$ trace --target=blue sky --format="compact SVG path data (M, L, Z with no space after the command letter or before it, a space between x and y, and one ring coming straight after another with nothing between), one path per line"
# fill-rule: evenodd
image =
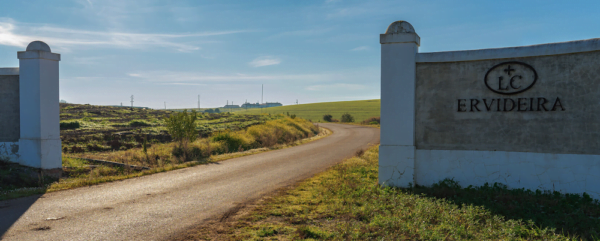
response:
M421 38L420 52L428 52L515 46L586 39L600 37L600 1L349 1L345 0L295 1L200 1L44 0L34 1L0 0L0 67L18 67L17 51L22 51L31 40L42 40L49 44L53 51L62 55L60 66L60 97L70 102L106 105L129 104L130 94L135 96L135 105L162 108L166 100L168 108L197 107L197 94L202 96L202 107L216 107L232 101L236 104L259 101L261 84L265 84L265 101L279 101L285 105L295 103L296 99L301 103L369 99L380 98L380 53L379 36L392 21L409 20Z

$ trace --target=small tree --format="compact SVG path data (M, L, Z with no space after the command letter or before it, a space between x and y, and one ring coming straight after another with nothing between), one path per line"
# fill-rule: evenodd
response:
M215 108L214 111L214 113L220 113L221 112L219 108Z
M214 110L212 109L207 109L206 108L205 113L214 113Z
M175 113L165 119L165 124L169 133L175 141L177 141L179 145L179 148L187 147L187 143L195 141L199 133L196 130L196 124L197 116L195 110L188 114L187 109L182 112Z
M323 120L327 122L331 122L333 117L332 115L328 114L327 114L323 116Z
M290 118L294 119L297 117L295 116L297 115L293 114L289 116L291 117Z
M354 117L348 113L346 113L342 115L341 122L354 122Z

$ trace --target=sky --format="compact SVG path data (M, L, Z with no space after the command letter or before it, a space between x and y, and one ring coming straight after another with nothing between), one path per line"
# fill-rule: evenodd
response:
M130 105L130 96L134 94L134 105L155 108L176 108L195 108L200 94L202 108L223 106L227 103L259 102L261 98L261 85L264 84L264 101L291 104L353 100L378 99L380 95L380 51L379 37L393 21L402 20L411 22L422 41L418 52L429 52L507 47L587 39L600 37L600 1L423 1L382 0L366 1L333 0L263 1L204 1L52 0L0 0L0 67L18 67L17 51L23 51L29 42L39 40L48 43L54 53L61 53L60 72L60 98L72 103L104 105Z

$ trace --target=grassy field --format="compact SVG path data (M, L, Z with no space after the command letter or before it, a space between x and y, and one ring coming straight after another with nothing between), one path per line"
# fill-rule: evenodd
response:
M198 112L195 127L199 138L190 142L173 142L171 136L166 130L165 117L176 112L170 111L85 105L61 104L61 135L63 150L63 176L60 180L45 176L39 170L0 160L0 200L89 185L129 178L216 161L240 155L247 155L297 144L326 134L309 121L299 118L290 118L283 115L243 115L228 113L211 114ZM120 163L115 165L105 161Z
M360 122L371 117L380 117L380 99L376 100L345 101L339 102L330 102L294 105L283 106L279 107L273 107L261 109L252 109L235 111L236 114L253 114L253 115L262 113L279 114L294 114L302 118L316 122L320 121L323 122L323 115L328 114L332 115L334 119L341 119L342 114L349 113L355 118L355 122ZM222 111L229 111L226 109L222 109Z
M405 189L382 187L377 184L378 168L378 147L375 147L328 170L288 190L272 196L236 213L201 226L182 234L176 239L227 240L598 240L600 236L600 203L587 196L572 195L519 189L511 190L500 184L463 188L451 180L445 180L431 187L416 187Z

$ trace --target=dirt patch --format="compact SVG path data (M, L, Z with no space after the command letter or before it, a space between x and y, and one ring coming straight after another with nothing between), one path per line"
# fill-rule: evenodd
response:
M270 193L265 194L260 198L251 200L241 203L230 209L224 214L207 219L200 224L182 232L174 234L167 239L176 241L183 240L238 240L232 236L237 232L236 230L247 225L249 216L252 213L264 203L279 195L284 195L289 190L295 188L298 184L294 184L279 189Z

